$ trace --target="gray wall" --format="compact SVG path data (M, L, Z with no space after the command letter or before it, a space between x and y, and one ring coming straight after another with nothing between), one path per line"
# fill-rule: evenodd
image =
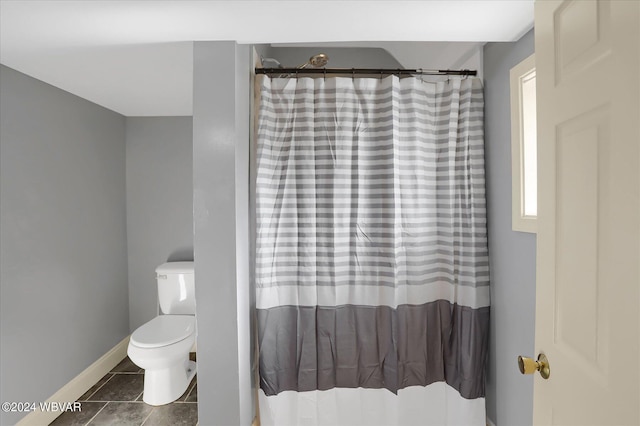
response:
M198 327L198 400L208 402L198 404L199 423L209 425L249 425L252 421L254 404L250 373L250 347L249 242L249 156L250 48L230 42L196 42L194 47L193 184L194 226L195 230L194 247Z
M297 47L293 46L279 47L272 47L268 45L255 45L256 49L260 55L266 58L274 58L280 61L283 66L297 66L303 64L311 56L320 52L325 53L329 56L328 67L350 68L354 67L387 68L459 69L472 69L478 71L478 76L482 78L482 43L460 42L425 42L388 41L384 42L339 42L327 43L323 48L319 42L316 47ZM273 66L272 63L264 66Z
M532 424L533 376L522 376L518 371L516 359L519 354L534 356L535 277L536 239L534 234L512 231L511 216L511 158L509 70L534 52L533 30L514 43L488 43L484 49L486 170L491 281L491 316L490 349L486 399L488 416L497 426Z
M193 260L192 151L192 117L127 117L126 122L126 184L129 297L129 324L131 332L157 315L157 290L154 270L157 266L168 261Z
M0 366L2 401L44 401L129 334L125 194L125 118L120 115L6 67L2 66L0 72ZM13 424L23 415L3 412L0 418L2 424Z
M328 54L329 60L327 67L336 68L350 68L354 67L367 68L402 68L402 65L386 51L380 48L351 48L319 47L315 48L305 47L272 47L270 51L271 57L276 59L281 63L283 67L296 67L303 64L313 55L320 53Z

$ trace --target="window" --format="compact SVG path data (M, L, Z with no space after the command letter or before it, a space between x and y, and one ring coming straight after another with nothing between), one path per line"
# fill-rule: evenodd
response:
M510 74L511 106L512 166L512 228L516 231L536 233L537 205L537 145L536 122L536 84L535 57L532 55L511 69Z

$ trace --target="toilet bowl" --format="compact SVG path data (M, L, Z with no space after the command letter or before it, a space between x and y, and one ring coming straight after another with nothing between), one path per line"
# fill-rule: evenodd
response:
M128 348L128 354L132 362L145 370L143 401L150 405L162 405L175 401L185 392L196 372L196 363L189 360L189 352L195 341L196 332L194 316L186 315L161 315L148 322L136 330L131 336Z

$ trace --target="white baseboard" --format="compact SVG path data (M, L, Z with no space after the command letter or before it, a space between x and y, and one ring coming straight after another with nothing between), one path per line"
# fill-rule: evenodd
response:
M49 398L46 402L74 402L126 357L129 340L128 336L65 385ZM40 409L36 409L18 422L15 426L38 426L47 425L57 418L63 412L57 411L40 411Z
M489 426L496 426L496 425L492 420L487 417L486 418L486 425Z

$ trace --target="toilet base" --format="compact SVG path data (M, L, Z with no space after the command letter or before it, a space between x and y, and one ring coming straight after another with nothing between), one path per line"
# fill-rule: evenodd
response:
M148 404L156 406L170 403L178 399L187 389L196 372L196 362L188 360L188 353L187 360L171 367L157 370L145 370L143 401Z

